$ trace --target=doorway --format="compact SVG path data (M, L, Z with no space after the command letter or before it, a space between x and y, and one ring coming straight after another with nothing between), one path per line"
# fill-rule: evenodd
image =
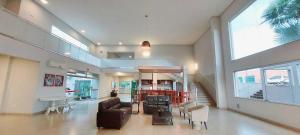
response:
M67 80L66 84L67 86L65 91L67 97L74 98L75 100L79 100L98 99L99 97L99 77L97 74L87 73L81 71L77 71L75 72L68 72L67 75Z

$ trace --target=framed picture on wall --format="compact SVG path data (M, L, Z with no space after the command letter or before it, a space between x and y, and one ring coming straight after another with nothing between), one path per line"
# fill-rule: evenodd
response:
M55 86L62 87L63 85L64 80L64 76L60 75L56 75L55 78L55 82L54 80Z
M55 75L51 74L45 74L44 81L44 86L54 86Z

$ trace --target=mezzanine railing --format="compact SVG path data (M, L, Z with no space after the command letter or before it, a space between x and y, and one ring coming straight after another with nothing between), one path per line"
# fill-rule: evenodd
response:
M44 49L44 50L59 54L79 61L93 65L99 67L101 67L101 59L78 47L60 38L53 35L32 23L12 13L3 7L0 7L1 8L0 13L0 34L2 34L11 37L20 41L25 42L30 45Z

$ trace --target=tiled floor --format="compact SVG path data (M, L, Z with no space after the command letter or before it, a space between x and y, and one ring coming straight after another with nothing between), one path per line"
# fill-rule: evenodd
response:
M151 116L141 113L138 115L133 115L126 125L121 130L101 129L97 130L95 123L97 107L97 101L86 101L77 105L74 111L73 111L68 114L52 114L48 116L43 115L29 116L0 115L0 135L296 135L297 133L254 119L235 113L228 111L213 109L210 110L209 117L208 130L202 129L198 125L196 129L192 129L187 120L179 117L178 112L174 108L174 126L152 126L151 121Z

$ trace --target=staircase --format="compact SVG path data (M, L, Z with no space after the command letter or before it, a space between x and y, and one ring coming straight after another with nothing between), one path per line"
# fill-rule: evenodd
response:
M200 104L214 106L215 104L214 100L212 99L200 85L200 84L195 83L191 83L190 85L191 93L191 98L192 100L196 100L198 104Z
M257 99L263 99L263 92L264 91L260 90L259 91L250 96L250 98Z

